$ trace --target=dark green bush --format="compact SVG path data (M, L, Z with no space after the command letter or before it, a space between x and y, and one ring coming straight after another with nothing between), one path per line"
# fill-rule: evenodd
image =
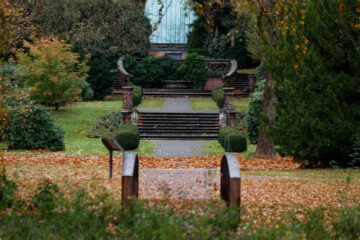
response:
M15 194L18 190L15 182L8 180L6 175L4 173L0 173L0 211L10 208L13 206L16 200L15 198Z
M12 108L9 112L9 123L5 126L6 141L10 149L41 149L57 151L65 149L64 140L64 133L62 129L56 125L54 121L44 107L36 105L32 105L23 111L19 108Z
M83 82L85 83L81 86L82 91L81 96L83 101L89 101L93 100L94 96L94 92L90 86L91 85L87 82Z
M134 106L138 106L141 103L142 99L143 92L142 87L138 86L134 86L133 93L133 104Z
M137 68L138 62L134 56L128 55L124 55L122 58L123 62L123 66L126 71L130 74L131 74L135 75L134 74L135 69Z
M199 89L203 88L206 82L206 75L205 77L206 70L206 66L204 61L204 57L199 55L196 53L191 53L186 56L183 65L185 65L186 72L185 73L184 80L187 80L192 81L192 87L195 89Z
M137 148L139 144L140 140L140 137L138 129L135 125L131 124L124 124L123 126L122 124L118 132L118 133L115 137L115 138L122 147L126 150L132 150Z
M352 27L353 23L358 21L358 2L351 0L342 0L342 5L347 7L341 8L337 0L310 0L306 2L305 16L306 21L303 25L301 21L293 21L289 29L297 29L296 33L288 33L278 41L278 49L266 52L266 67L276 83L276 94L279 99L276 105L276 128L271 133L276 145L280 145L284 153L293 155L295 160L313 167L330 167L335 165L346 168L352 160L350 156L353 151L352 146L353 135L360 132L360 86L359 82L360 76L360 69L359 64L360 54L358 30ZM299 51L296 47L301 46L304 38L309 39L304 52L300 58L301 62L296 57ZM335 51L334 46L339 46Z
M121 111L117 111L119 112L113 112L106 114L101 117L97 123L93 128L87 135L87 137L94 138L99 138L99 137L103 138L114 137L117 133L122 125L122 115Z
M243 152L247 150L247 139L245 134L244 134L238 129L231 127L221 127L219 131L218 139L223 148L228 152Z
M219 108L222 109L224 105L225 101L224 96L224 89L223 91L222 87L218 87L212 90L212 100L214 100Z
M110 71L116 67L115 63L103 58L99 57L92 57L88 62L87 64L90 68L89 73L88 71L89 76L86 81L90 84L91 89L93 90L94 94L93 98L96 100L101 100L111 93L112 89L112 82L114 77L114 73Z
M260 122L260 115L262 111L263 99L264 92L265 86L265 82L266 80L264 74L264 70L263 65L260 65L257 70L258 70L257 79L258 79L256 85L254 92L250 94L249 101L249 108L247 114L245 123L247 130L247 134L249 138L250 143L252 144L256 144L257 142L259 130Z
M139 86L146 88L150 88L161 87L162 81L165 80L171 80L175 79L177 66L178 64L176 60L172 58L167 55L160 57L151 57L143 59L139 64L135 64L134 59L130 57L126 57L124 61L124 66L126 70L134 76L133 83Z

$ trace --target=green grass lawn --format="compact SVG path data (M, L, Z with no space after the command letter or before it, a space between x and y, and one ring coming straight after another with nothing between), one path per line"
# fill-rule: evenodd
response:
M98 155L107 154L108 152L101 142L100 138L87 138L86 135L93 127L99 119L102 116L113 111L120 111L123 103L122 101L95 101L91 102L81 102L69 107L63 107L58 112L49 107L50 114L54 117L56 123L61 126L65 133L65 151L55 152L51 152L51 154L82 155ZM140 145L135 151L139 153L139 155L148 155L153 153L154 143L147 141L140 141ZM9 153L32 154L39 154L39 152L33 151L16 150ZM41 154L49 154L49 152L41 152Z
M205 155L221 155L225 154L226 151L224 149L218 141L219 140L215 140L213 141L204 141L203 144L203 151ZM256 146L257 145L249 144L247 146L247 151L246 151L241 154L245 154L245 155L250 158L251 157L255 154Z
M113 111L120 111L123 103L122 101L94 101L92 102L82 102L70 107L62 108L58 111L50 110L52 115L57 123L65 130L65 144L66 150L61 153L69 154L84 155L103 154L107 152L100 139L90 139L85 136L93 127L101 116Z
M136 107L139 108L164 108L165 103L165 99L161 98L143 98L141 104Z
M219 109L215 102L210 98L191 98L190 101L190 105L192 110L219 110Z
M203 150L205 155L221 155L225 154L225 150L224 149L217 140L213 140L215 141L204 141L203 144Z
M232 106L235 111L240 112L240 111L242 112L246 112L248 109L249 104L248 99L249 98L236 98L238 99L233 99L231 103L232 103Z
M237 73L239 73L242 74L240 73L247 74L256 74L257 72L256 68L252 69L239 69L238 68Z

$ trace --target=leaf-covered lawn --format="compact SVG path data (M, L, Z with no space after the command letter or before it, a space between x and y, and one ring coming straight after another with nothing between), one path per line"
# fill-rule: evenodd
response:
M299 216L306 214L308 208L326 207L328 215L335 209L343 205L354 205L360 201L360 170L309 170L299 169L299 165L293 162L291 157L283 158L278 156L272 159L258 158L250 159L242 155L238 155L242 177L241 191L242 203L246 208L245 220L253 217L258 221L265 222L281 218L283 213L289 211ZM120 200L122 163L120 155L116 154L114 161L114 179L108 179L108 156L45 156L23 155L6 155L3 163L6 167L6 173L11 179L16 181L23 195L21 197L25 199L30 199L39 183L47 179L57 183L66 194L70 195L73 188L85 188L89 193L90 197L106 191L110 193L116 200ZM221 156L205 156L203 157L175 158L164 158L140 157L140 199L152 199L152 201L163 198L164 194L162 189L165 185L169 187L170 196L194 196L206 190L211 198L220 203L219 195L220 185L220 175L219 170L214 170L204 178L198 168L219 168ZM175 204L189 200L172 198L168 202ZM158 181L154 186L154 179L161 177L166 180L162 183ZM298 179L295 177L311 177L316 175L315 179ZM150 170L160 170L159 174L152 174ZM352 176L350 181L345 180L348 175ZM185 189L185 192L178 193L179 189ZM175 170L167 170L163 168L170 168ZM286 175L290 178L280 178ZM204 198L200 201L209 201ZM188 178L186 174L193 177Z

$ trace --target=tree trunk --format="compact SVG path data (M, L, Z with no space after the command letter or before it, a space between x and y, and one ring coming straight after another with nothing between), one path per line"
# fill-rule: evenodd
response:
M59 109L59 105L61 104L56 103L55 106L55 110L58 111Z
M258 142L256 150L256 155L260 155L273 156L275 153L274 145L272 137L269 134L269 130L274 126L275 122L276 114L275 103L277 99L274 93L274 82L271 77L269 73L266 73L266 81L263 101L262 112L267 118L261 117L260 120L260 125L259 129Z

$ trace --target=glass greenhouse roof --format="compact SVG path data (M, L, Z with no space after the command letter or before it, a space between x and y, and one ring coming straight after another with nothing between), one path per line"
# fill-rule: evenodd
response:
M196 18L194 13L189 8L185 9L185 0L161 0L164 6L162 12L163 16L160 23L150 37L150 42L154 44L187 44L188 36L189 31L191 30L190 25ZM158 0L147 0L145 11L146 16L150 19L152 26L159 21L159 8L162 7L158 4Z

